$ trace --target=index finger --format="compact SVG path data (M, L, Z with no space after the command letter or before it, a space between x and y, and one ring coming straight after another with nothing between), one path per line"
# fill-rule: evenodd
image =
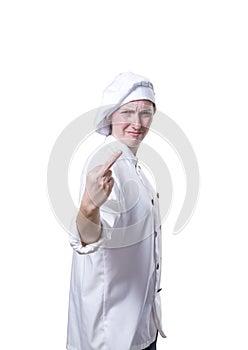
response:
M120 150L114 154L105 164L104 167L103 176L105 175L107 171L108 171L121 155L123 152Z

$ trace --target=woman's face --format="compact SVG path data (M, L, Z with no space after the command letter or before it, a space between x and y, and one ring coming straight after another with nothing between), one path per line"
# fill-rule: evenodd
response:
M147 100L139 100L135 101L132 101L122 106L109 117L112 125L112 135L117 139L124 143L131 149L135 155L139 146L139 145L146 135L147 134L152 121L152 119L154 112L154 108L153 103Z

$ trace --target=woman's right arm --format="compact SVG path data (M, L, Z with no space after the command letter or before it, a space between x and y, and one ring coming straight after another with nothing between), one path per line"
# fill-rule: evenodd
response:
M78 231L83 245L86 245L98 241L101 235L100 206L106 201L110 194L112 190L114 184L114 180L111 175L113 174L110 169L123 152L118 150L105 165L100 165L93 168L87 175L85 188L76 221Z

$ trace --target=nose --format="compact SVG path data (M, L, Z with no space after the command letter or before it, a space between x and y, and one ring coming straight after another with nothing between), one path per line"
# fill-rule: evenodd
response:
M137 112L133 114L132 123L132 127L137 130L140 130L142 126L141 123L141 119L139 113L137 113Z

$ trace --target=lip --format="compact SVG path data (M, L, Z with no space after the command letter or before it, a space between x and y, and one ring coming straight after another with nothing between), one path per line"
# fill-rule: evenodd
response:
M140 132L128 132L129 135L136 137L140 136L142 133Z

